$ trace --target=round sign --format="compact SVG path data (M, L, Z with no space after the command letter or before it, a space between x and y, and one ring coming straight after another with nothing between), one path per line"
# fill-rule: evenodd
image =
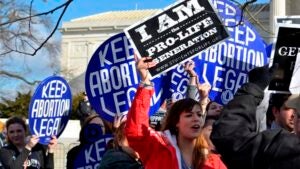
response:
M43 144L48 144L54 134L58 138L63 131L67 124L71 113L72 103L72 99L71 90L66 80L61 77L57 76L51 76L40 83L31 99L28 116L29 121L30 133L39 136L40 140L39 142Z
M133 53L133 49L130 44L124 33L120 33L110 38L101 44L90 59L86 72L85 79L85 87L90 103L97 113L103 118L109 121L113 121L115 113L122 114L126 114L130 107L140 81L140 78L136 69L136 62ZM161 104L162 93L163 93L161 76L152 80L155 84L155 90L156 92L152 98L152 105L149 114L154 114Z
M94 169L98 168L102 158L106 150L106 146L107 144L113 137L113 136L108 134L106 135L100 135L97 140L95 140L90 144L85 144L81 146L80 150L76 156L73 163L75 169L76 168L77 169L82 168L89 169L87 168Z
M83 138L85 143L87 143L91 144L98 140L102 137L103 133L102 131L102 127L98 124L90 123L92 124L89 124L83 128Z

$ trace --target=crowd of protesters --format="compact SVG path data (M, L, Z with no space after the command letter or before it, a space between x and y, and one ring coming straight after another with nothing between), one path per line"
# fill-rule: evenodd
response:
M245 83L236 93L233 99L227 105L222 105L209 99L210 85L200 83L197 74L194 70L195 66L194 62L187 62L184 67L189 76L189 82L186 95L176 99L165 100L160 110L151 117L148 116L151 98L154 92L154 85L149 76L148 69L157 65L152 61L144 61L150 58L145 57L138 60L136 65L141 80L129 111L127 115L116 115L113 123L104 120L92 109L87 98L86 93L82 93L84 98L80 104L77 112L80 118L81 130L79 136L79 145L72 148L67 154L67 169L73 169L76 157L81 150L89 141L85 136L85 132L90 124L96 124L101 130L99 134L113 134L114 138L106 145L106 149L101 161L98 166L99 169L115 169L119 168L138 169L156 169L160 168L187 169L278 169L286 168L291 169L300 169L300 114L300 96L292 94L270 94L269 103L265 124L267 128L262 131L258 130L257 108L264 97L264 91L270 82L275 67L270 68L266 66L252 69L248 74L249 82ZM10 169L17 168L54 168L54 162L53 153L57 143L57 139L54 135L47 146L39 144L39 136L27 134L27 127L25 121L18 117L10 117L2 128L1 137L6 139L1 139L0 160L0 168Z

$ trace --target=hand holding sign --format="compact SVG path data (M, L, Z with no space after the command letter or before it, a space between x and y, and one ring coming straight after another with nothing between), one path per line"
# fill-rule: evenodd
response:
M35 135L31 135L33 136L30 136L28 142L25 146L25 148L31 151L31 150L39 141L39 137Z
M144 57L140 59L139 59L137 63L137 68L139 71L141 79L142 82L146 84L151 84L148 69L154 67L156 64L156 62L152 60L153 61L147 61L147 62L145 61L151 59L151 57Z
M56 136L54 135L53 135L48 145L48 152L50 153L54 153L54 149L56 148L58 141Z

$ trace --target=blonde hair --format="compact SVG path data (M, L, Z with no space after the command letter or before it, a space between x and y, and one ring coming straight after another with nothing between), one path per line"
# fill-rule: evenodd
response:
M193 151L192 160L192 164L193 168L198 169L196 168L201 168L204 164L206 160L209 153L209 146L207 142L205 137L202 132L201 133L197 139L196 138L196 143Z

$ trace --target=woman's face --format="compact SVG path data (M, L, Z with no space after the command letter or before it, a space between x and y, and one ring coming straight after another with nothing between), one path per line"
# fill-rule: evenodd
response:
M25 143L25 130L21 124L15 123L10 125L9 125L7 129L7 136L9 141L16 146L23 146Z
M196 138L200 135L201 129L204 123L204 115L201 114L201 109L199 105L194 105L193 109L189 112L182 112L180 115L178 123L177 122L176 126L178 130L178 135L187 139L194 139Z

